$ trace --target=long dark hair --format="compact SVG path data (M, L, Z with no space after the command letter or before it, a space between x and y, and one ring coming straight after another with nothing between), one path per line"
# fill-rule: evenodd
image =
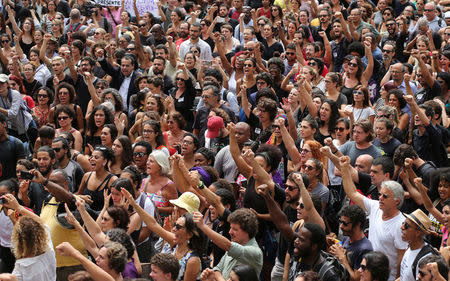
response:
M205 250L205 246L206 238L205 234L199 229L193 220L193 216L189 213L186 213L181 216L185 218L185 230L193 235L189 240L188 245L190 249L194 251L197 255L201 257L203 254Z
M142 125L142 131L145 125L150 125L154 131L154 132L156 135L155 141L156 141L157 146L165 146L166 144L165 139L162 133L161 128L160 122L159 122L155 120L147 120L149 121L145 121ZM152 149L156 149L156 147L155 147Z
M92 137L99 128L96 126L95 121L95 113L100 110L104 112L105 116L105 119L104 124L114 124L114 118L111 112L106 106L102 105L97 105L93 110L88 120L88 128L87 133Z
M132 145L130 139L125 135L121 135L115 140L117 140L121 143L122 147L121 162L122 160L121 167L119 167L123 170L126 167L132 163Z
M330 118L328 124L328 130L331 134L332 133L334 132L337 121L337 119L339 116L339 110L336 102L330 99L325 99L322 104L321 107L326 103L329 104L331 110L330 114ZM319 121L318 119L320 126L321 126L325 125L325 121L322 121L319 117Z

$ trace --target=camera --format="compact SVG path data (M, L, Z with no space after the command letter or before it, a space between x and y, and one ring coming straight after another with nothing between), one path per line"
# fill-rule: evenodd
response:
M34 175L32 173L24 171L20 171L20 178L23 179L30 180L34 178Z

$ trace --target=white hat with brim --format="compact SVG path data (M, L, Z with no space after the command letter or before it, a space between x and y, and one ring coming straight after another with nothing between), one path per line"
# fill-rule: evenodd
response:
M0 82L3 83L7 82L9 79L8 75L4 74L0 74Z
M191 192L185 192L177 199L173 199L169 202L176 206L184 209L188 212L192 214L194 212L198 212L198 210L200 205L200 201L198 197L198 196Z

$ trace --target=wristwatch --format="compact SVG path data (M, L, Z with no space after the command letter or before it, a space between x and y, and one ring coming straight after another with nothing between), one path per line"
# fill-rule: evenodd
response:
M200 184L196 187L201 190L204 189L205 186L203 182L201 181L200 180Z

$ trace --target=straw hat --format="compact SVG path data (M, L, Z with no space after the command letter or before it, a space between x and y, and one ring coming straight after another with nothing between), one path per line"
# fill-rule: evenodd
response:
M190 192L185 192L177 199L173 199L169 202L176 206L182 208L186 210L190 213L197 212L200 205L200 201L199 199L194 193Z
M428 217L422 210L418 209L416 210L410 214L402 214L416 224L422 232L427 233L429 232L432 224L430 219Z

